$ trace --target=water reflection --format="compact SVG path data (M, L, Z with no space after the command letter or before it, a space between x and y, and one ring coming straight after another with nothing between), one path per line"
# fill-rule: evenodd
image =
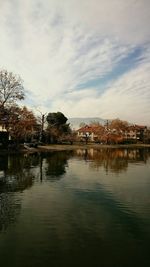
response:
M32 186L34 175L31 168L32 164L33 157L27 157L24 155L5 155L2 162L4 162L4 166L2 172L1 171L0 182L1 180L0 192L6 192L4 191L14 192L22 190L31 186Z
M97 266L149 266L149 244L150 236L149 225L150 221L149 210L149 199L150 185L149 180L150 166L149 162L150 154L150 149L98 149L72 151L28 154L14 155L6 155L1 157L0 172L0 252L1 262L3 266L19 267L33 266Z
M73 152L71 151L66 151L65 153L62 151L57 152L55 151L51 151L53 152L38 153L34 154L34 156L36 159L38 167L37 171L36 179L40 179L41 182L47 180L51 182L56 181L62 178L65 173L66 173L66 169L68 165L68 160L73 156Z
M21 209L21 204L20 197L14 197L14 195L8 194L0 194L0 231L6 231L6 230L8 226L16 221Z
M66 169L68 165L68 160L73 156L73 152L69 151L65 153L60 151L61 152L37 153L29 154L9 155L1 156L0 175L0 193L7 191L14 192L22 190L32 186L34 182L34 180L39 178L42 182L43 178L48 180L53 181L61 179L66 172Z
M34 162L35 158L32 156L27 156L22 154L12 155L5 154L0 156L0 231L4 230L5 231L7 229L8 225L13 223L16 221L21 209L21 195L16 195L13 193L17 192L21 192L26 189L31 187L33 184L33 180L35 176L33 172L31 167Z
M53 181L58 180L65 174L68 160L71 156L73 152L65 152L67 153L59 152L60 153L54 152L49 153L41 153L8 155L9 154L0 155L0 230L6 229L9 224L16 221L17 215L20 211L21 207L21 199L20 195L15 199L13 193L17 192L21 192L33 186L34 182L40 180L40 181L45 180Z
M73 156L73 152L71 151L62 151L58 152L54 151L56 152L46 153L42 153L40 156L40 166L42 166L40 173L42 172L42 179L43 177L43 176L48 180L52 182L53 181L61 179L66 172L66 169L68 165L68 160Z
M140 164L146 164L146 163L150 156L150 149L101 149L97 150L93 149L79 149L75 151L66 151L43 153L26 154L10 155L0 155L0 192L5 192L5 190L14 192L19 190L23 190L33 185L34 180L39 178L41 180L46 179L50 181L54 181L61 178L65 175L68 164L68 160L74 156L80 159L84 160L88 162L90 168L98 170L102 167L108 172L112 172L117 173L127 171L129 163Z
M138 149L140 148L134 149L129 148L125 149L117 148L111 149L113 148L101 149L96 149L90 148L92 149L88 149L82 150L84 149L79 149L76 151L76 155L81 158L82 158L86 161L91 161L90 166L91 168L99 170L99 168L104 167L105 171L107 172L112 171L110 172L118 173L123 171L127 171L128 165L130 163L146 163L147 161L150 156L150 149L147 148L143 149L144 148Z

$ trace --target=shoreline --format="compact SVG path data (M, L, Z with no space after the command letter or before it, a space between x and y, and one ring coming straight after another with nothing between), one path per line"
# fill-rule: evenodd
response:
M57 151L63 151L81 149L119 149L129 148L134 149L139 148L150 148L150 144L124 144L118 145L120 144L115 145L111 145L95 144L90 143L88 144L71 144L73 145L67 144L53 144L41 146L39 146L36 148L28 148L30 149L23 148L16 150L10 150L4 149L0 150L0 155L5 154L11 154L28 153L44 152Z
M57 144L52 144L50 145L40 146L36 149L42 152L43 151L50 151L54 150L59 151L71 150L82 149L89 149L93 148L94 149L98 149L119 148L150 148L150 144L134 144L116 145L110 145L92 144L75 144L69 145L63 144L65 145Z

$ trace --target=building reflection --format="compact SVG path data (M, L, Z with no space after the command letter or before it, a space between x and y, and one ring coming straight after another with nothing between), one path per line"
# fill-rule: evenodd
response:
M89 149L79 149L75 152L76 156L81 158L85 160L85 161L89 161L89 167L99 170L102 166L108 173L110 169L110 171L116 173L124 171L126 171L129 163L146 163L148 159L150 156L150 149L146 148L146 149L141 148L131 149L133 148L120 149L116 148L112 149L113 148L109 148L95 149L91 148Z
M11 223L15 221L21 209L21 196L19 193L17 199L15 192L21 192L29 188L37 181L41 181L56 182L65 176L68 166L68 160L74 156L89 163L88 164L91 169L98 170L103 167L106 172L112 172L117 173L127 171L128 166L130 163L141 164L146 163L150 156L150 149L140 149L101 149L97 150L93 149L79 149L75 151L55 151L47 153L43 153L10 155L0 155L0 230L4 229Z
M0 193L7 191L14 192L19 190L20 191L32 186L35 180L36 179L53 181L58 180L63 177L66 171L68 165L68 161L71 157L75 156L83 160L87 161L90 167L91 168L99 170L102 166L108 173L110 171L116 173L126 171L130 163L142 164L147 162L147 161L150 156L150 149L131 148L121 149L116 148L114 149L110 148L104 149L95 149L91 148L89 149L80 149L73 151L56 151L45 153L26 154L10 155L0 155Z

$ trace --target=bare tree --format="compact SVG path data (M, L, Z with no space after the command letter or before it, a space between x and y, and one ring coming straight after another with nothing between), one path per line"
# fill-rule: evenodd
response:
M118 119L114 119L110 122L109 127L112 131L113 129L117 132L119 133L126 130L129 124L127 121L123 121L117 118Z
M39 142L42 142L43 140L44 128L46 121L46 114L48 113L42 113L42 111L36 107L35 106L36 112L37 110L40 114L41 115L37 116L37 122L39 123L40 127L39 138Z
M9 72L6 70L1 70L0 73L0 108L3 109L12 105L16 104L17 100L21 100L24 99L25 96L24 91L24 87L23 87L21 78L19 76L15 75L11 72Z

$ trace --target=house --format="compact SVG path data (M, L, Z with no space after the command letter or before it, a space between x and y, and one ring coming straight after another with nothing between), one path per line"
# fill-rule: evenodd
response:
M94 125L88 126L90 125L86 125L82 127L75 132L77 132L77 136L80 141L89 141L94 142L98 141L98 138L100 131L104 128L100 125Z
M146 126L136 125L130 125L124 133L124 139L127 140L132 140L139 141L143 142L144 141L144 137L147 131L147 127Z
M123 129L118 129L112 128L114 129L108 129L110 128L100 125L86 125L77 130L77 134L78 140L83 141L100 142L110 144L114 144L128 142L134 142L132 143L139 142L144 142L148 139L147 134L147 128L146 126L134 125L130 125L127 127Z

